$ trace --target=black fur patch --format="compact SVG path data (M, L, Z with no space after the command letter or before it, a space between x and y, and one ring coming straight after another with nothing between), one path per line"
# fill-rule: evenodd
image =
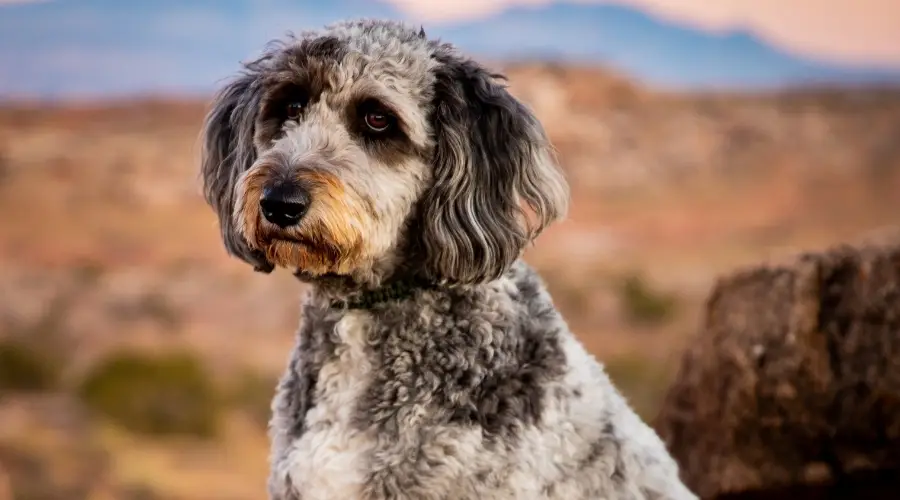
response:
M201 167L205 199L216 212L224 245L228 253L252 265L256 271L268 273L275 269L262 252L250 249L248 244L235 229L232 217L235 199L234 186L235 180L250 167L257 157L253 142L257 110L262 96L261 83L257 75L251 71L234 79L218 92L205 118L202 134L203 148Z
M289 415L290 426L286 433L291 441L299 439L305 431L305 416L316 404L315 396L319 373L327 360L333 356L335 347L332 335L336 321L327 317L327 310L316 305L308 304L303 308L303 319L298 335L297 346L294 350L287 372L280 383L279 392L287 396L282 402L285 406L274 410L281 415Z
M529 237L522 222L518 196L528 172L538 168L533 163L535 149L543 146L542 132L532 114L501 85L502 75L490 73L474 61L456 56L448 50L438 49L433 57L441 64L435 71L436 80L430 120L434 129L433 185L421 203L422 221L421 243L432 279L457 283L476 283L498 278L518 256ZM478 215L473 218L472 207L477 207Z
M258 118L256 140L257 144L267 144L280 134L283 125L288 118L286 112L288 103L298 101L307 105L317 102L323 91L328 87L329 75L346 56L349 49L346 42L332 36L322 36L316 38L306 39L284 48L277 55L273 57L269 68L260 68L265 92Z
M379 328L371 340L376 359L380 360L374 380L360 404L360 427L375 425L388 434L398 434L406 425L403 421L404 410L422 406L431 417L431 425L479 426L489 443L502 439L513 439L522 426L539 424L544 405L545 387L549 381L563 375L566 360L559 343L558 316L546 314L533 316L527 310L545 308L540 295L511 297L480 289L460 289L441 292L433 307L425 310L422 302L413 302L399 315L395 309L388 315L377 317ZM536 276L528 272L518 282L519 289L527 290ZM512 307L505 314L501 303L511 298Z

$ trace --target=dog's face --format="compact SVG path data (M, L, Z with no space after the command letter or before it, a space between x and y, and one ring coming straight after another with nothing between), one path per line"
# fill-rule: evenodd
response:
M437 282L473 283L499 277L543 228L565 214L569 193L539 122L496 79L479 65L456 54L451 46L426 39L424 33L398 23L354 20L271 45L264 55L218 93L204 123L202 173L206 198L218 214L227 251L267 273L277 266L299 270L304 277L341 276L374 285L400 268L415 269Z

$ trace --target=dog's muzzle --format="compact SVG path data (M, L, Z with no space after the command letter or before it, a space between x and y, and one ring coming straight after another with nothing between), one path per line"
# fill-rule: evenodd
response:
M298 225L308 210L311 202L309 192L296 182L291 180L279 180L268 184L263 188L259 203L263 217L269 222L283 229Z

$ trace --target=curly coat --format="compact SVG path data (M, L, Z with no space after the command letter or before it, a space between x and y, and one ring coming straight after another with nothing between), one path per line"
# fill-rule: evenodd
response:
M264 273L283 266L313 286L305 302L297 343L273 402L270 498L279 500L346 499L694 499L680 481L677 466L656 434L631 409L597 362L573 336L535 273L520 258L524 247L567 211L568 188L539 121L502 86L502 78L421 31L397 22L361 20L344 22L275 42L217 94L204 125L202 171L207 202L217 211L226 250Z

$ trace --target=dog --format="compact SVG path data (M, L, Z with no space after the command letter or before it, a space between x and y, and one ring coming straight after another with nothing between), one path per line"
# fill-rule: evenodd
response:
M363 19L346 21L274 41L218 91L204 121L201 169L205 198L217 214L226 250L264 274L284 267L310 285L295 346L272 403L269 497L274 500L357 499L696 499L680 480L678 467L654 431L635 414L596 361L575 338L555 308L538 275L521 259L523 251L546 227L566 216L570 191L547 136L535 116L505 89L505 76L491 72L444 41L429 39L423 30L400 22Z

